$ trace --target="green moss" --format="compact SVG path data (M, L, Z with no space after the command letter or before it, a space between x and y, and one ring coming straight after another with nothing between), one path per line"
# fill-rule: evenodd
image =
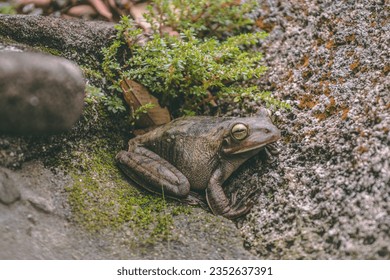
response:
M62 52L56 49L51 48L44 46L40 45L39 47L35 47L38 49L42 51L43 52L56 56L62 56Z
M253 111L251 106L257 106L255 102L260 101L268 106L287 108L288 105L272 97L270 92L264 92L256 84L256 80L266 71L266 67L262 64L262 54L252 48L267 37L267 33L263 32L244 33L223 39L209 38L198 38L192 29L181 30L180 38L160 33L156 31L150 36L150 40L141 45L136 43L142 34L142 30L136 27L135 23L127 17L122 17L120 24L116 25L117 33L116 38L109 47L103 49L104 58L102 69L109 81L113 84L112 88L121 93L120 81L124 79L134 80L142 84L153 94L157 96L162 106L167 106L174 117L185 115L194 115L215 110L217 104L222 111L226 104L236 103L240 107L248 112ZM121 61L118 57L125 58L126 62Z
M173 216L188 213L191 208L184 205L177 206L177 201L166 201L161 197L136 188L132 184L116 165L115 156L119 151L125 149L127 140L131 137L129 131L129 125L125 118L127 113L111 113L104 104L97 99L86 103L83 115L71 132L61 135L50 137L47 143L60 143L47 154L42 159L45 166L54 170L64 170L72 180L65 189L71 210L70 220L87 230L92 234L97 234L108 232L113 234L126 232L129 237L126 243L140 246L158 242L162 240L174 240L174 233Z
M4 4L0 6L0 14L7 14L12 15L17 14L16 8L12 5L8 4Z
M73 219L78 223L91 232L98 232L105 229L118 229L125 227L131 230L133 234L133 238L138 240L138 244L141 243L149 244L161 240L168 240L173 238L171 231L173 224L173 216L184 212L188 213L189 207L171 205L167 206L167 202L162 198L154 195L149 195L136 189L130 185L128 181L119 171L115 163L113 151L103 149L106 143L99 143L96 148L89 154L78 152L74 152L73 157L79 160L72 170L73 185L66 188L73 215Z

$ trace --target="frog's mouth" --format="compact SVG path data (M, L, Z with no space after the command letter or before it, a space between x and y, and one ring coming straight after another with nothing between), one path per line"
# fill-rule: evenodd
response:
M275 138L277 139L271 139L267 142L251 146L252 145L248 145L248 147L244 149L224 148L224 152L228 154L235 155L243 154L253 152L257 152L263 149L265 150L268 156L272 156L278 154L278 150L275 142L280 138Z
M273 163L276 159L276 155L280 154L279 153L279 150L277 146L276 140L272 142L271 143L259 145L243 150L237 151L231 154L239 155L242 154L247 154L251 152L253 153L252 155L256 154L257 153L261 150L264 150L266 154L266 161L268 164Z
M269 143L266 143L259 145L247 148L248 149L239 150L232 153L230 154L240 154L253 151L258 150L258 151L263 149L266 151L267 155L274 155L278 154L278 150L276 146L277 145L274 140L273 142Z

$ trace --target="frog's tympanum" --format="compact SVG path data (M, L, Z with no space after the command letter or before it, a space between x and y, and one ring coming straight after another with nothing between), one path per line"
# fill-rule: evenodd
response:
M191 194L205 194L207 203L214 214L233 219L247 213L253 206L241 201L237 204L234 194L231 202L223 190L222 185L236 169L262 149L265 149L268 154L275 150L272 143L280 138L280 132L271 122L266 110L261 110L256 116L240 118L214 117L185 117L177 119L150 132L136 137L130 140L128 151L121 151L116 157L122 170L135 182L146 189L179 199L184 199L196 198Z

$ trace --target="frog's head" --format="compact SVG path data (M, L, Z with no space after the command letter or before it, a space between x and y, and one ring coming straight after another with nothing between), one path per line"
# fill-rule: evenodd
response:
M277 141L281 136L280 130L272 124L268 114L265 110L261 110L256 116L236 119L237 120L232 121L225 134L222 144L222 150L224 154L231 155L252 155L256 153L267 145Z

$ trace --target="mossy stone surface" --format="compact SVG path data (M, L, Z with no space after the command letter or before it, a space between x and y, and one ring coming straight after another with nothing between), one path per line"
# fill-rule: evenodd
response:
M121 172L114 161L116 153L126 148L127 141L131 137L128 112L112 114L100 100L90 99L85 105L83 115L75 126L68 132L57 135L42 137L24 137L0 136L0 164L13 174L21 194L20 199L8 205L0 203L0 259L31 259L243 259L254 258L243 247L239 232L231 221L215 216L200 208L194 208L139 190ZM93 67L83 66L84 73L98 88L101 83L100 73Z

